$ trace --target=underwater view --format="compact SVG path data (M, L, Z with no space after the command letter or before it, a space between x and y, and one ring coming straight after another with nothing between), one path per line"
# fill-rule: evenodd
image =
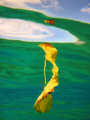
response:
M61 17L59 16L59 12L51 9L52 5L54 8L57 3L59 5L59 0L52 0L53 3L49 0L45 2L45 0L22 0L24 1L18 0L18 2L7 0L1 0L0 3L0 120L55 120L90 120L90 23L88 22L90 19L90 15L81 21L79 17L76 19L72 17L64 17L65 10L59 6L63 12L62 15L60 10ZM87 7L83 8L81 5L81 19L82 15L86 9L90 4L88 0L81 3ZM49 15L52 13L46 13L45 9L56 15ZM62 0L61 1L61 5L63 6ZM73 7L75 5L72 3ZM69 2L72 0L68 0Z

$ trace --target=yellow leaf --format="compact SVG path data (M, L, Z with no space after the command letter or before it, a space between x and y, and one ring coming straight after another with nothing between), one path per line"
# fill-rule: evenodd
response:
M50 110L50 109L52 105L52 97L50 93L47 97L45 97L39 102L34 106L34 109L38 112L44 113Z
M45 75L46 60L47 60L52 63L53 66L52 71L53 74L51 79L44 88L44 90L43 91L37 99L34 106L35 109L38 113L38 111L42 113L46 112L51 108L52 104L51 105L52 102L52 98L50 93L53 92L54 92L54 87L58 85L59 84L58 81L58 68L55 62L57 54L57 49L53 47L53 46L48 43L44 43L46 44L42 44L38 45L45 51L45 63L44 70L45 82L46 84L46 73ZM48 105L49 103L50 105Z

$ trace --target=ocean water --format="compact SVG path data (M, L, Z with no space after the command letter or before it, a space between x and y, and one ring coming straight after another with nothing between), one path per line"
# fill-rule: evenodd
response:
M90 120L90 44L89 40L88 43L80 45L72 43L67 43L69 44L63 43L64 44L56 43L51 43L58 51L56 62L57 65L59 69L58 77L59 79L59 84L55 89L54 93L52 93L53 100L53 104L51 110L46 113L42 114L37 112L33 109L34 104L37 98L41 93L43 89L44 85L44 65L45 53L38 45L42 43L16 41L1 39L0 40L0 120L43 120L76 120ZM52 65L51 63L47 61L46 73L47 81L47 82L51 79L52 75L51 68L52 70Z

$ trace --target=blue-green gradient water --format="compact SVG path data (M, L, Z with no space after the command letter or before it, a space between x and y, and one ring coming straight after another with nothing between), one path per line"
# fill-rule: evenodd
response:
M38 46L41 43L29 42L15 41L0 39L0 120L55 120L90 120L90 49L89 42L85 44L81 45L72 44L68 43L69 44L52 43L52 44L58 51L57 60L56 58L56 63L59 69L59 85L55 87L55 91L56 92L52 93L53 99L53 104L51 110L44 114L38 113L33 109L33 106L37 98L41 93L43 89L44 85L44 64L45 54L43 50ZM52 72L51 71L52 67L51 63L47 62L46 73L47 78L47 82L49 81L52 76Z

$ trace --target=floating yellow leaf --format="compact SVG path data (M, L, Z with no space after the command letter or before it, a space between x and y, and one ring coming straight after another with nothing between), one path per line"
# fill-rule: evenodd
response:
M49 111L52 105L52 97L50 93L47 97L45 97L34 106L34 108L35 108L37 112L45 113L45 112Z
M48 23L52 25L56 22L53 20L46 20L43 22Z
M44 69L45 83L46 85L46 73L45 75L46 60L47 60L52 63L53 66L52 71L53 75L51 79L44 88L43 92L41 94L37 99L35 103L34 108L37 112L41 112L42 113L46 112L51 108L52 104L52 97L50 93L53 92L54 92L54 87L58 85L58 67L57 67L55 62L57 54L57 49L53 47L53 46L48 43L44 43L46 44L42 44L38 45L45 51L45 62Z

